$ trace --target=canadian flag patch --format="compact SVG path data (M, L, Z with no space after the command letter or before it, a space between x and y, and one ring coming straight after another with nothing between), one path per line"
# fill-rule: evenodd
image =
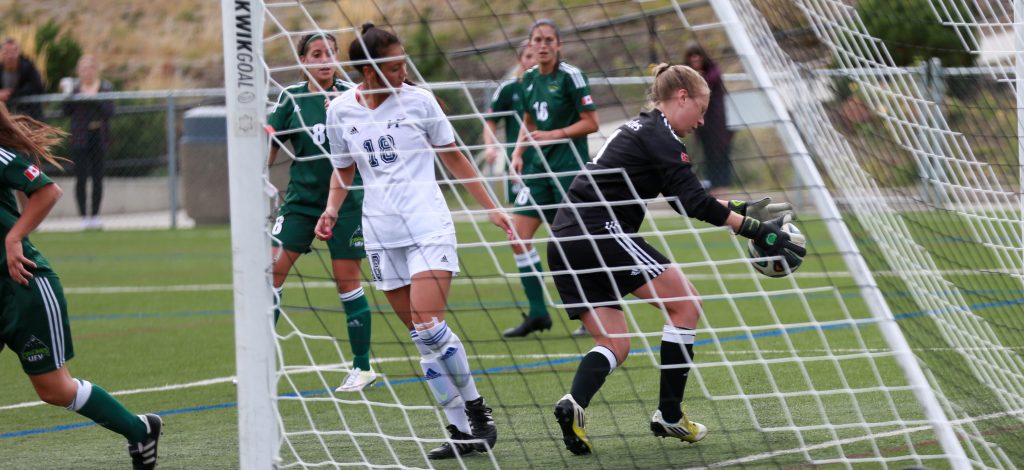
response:
M680 157L683 162L689 163L690 161L687 153L682 151Z
M593 100L591 96L592 95L587 95L583 97L582 96L581 102L583 106L585 106L593 104Z
M36 165L31 165L25 170L24 174L26 178L30 181L34 181L41 173L39 169Z

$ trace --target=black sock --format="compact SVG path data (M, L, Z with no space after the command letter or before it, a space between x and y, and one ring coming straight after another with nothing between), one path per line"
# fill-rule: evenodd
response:
M686 364L684 367L662 368L660 374L660 397L659 408L665 421L669 423L677 423L682 417L681 405L693 355L693 344L683 344L667 341L664 337L661 346L661 361L663 366Z
M582 360L576 372L572 385L571 394L578 405L584 408L588 407L591 400L604 383L606 378L611 372L614 367L607 356L597 349L601 348L611 354L605 347L597 346L586 354Z

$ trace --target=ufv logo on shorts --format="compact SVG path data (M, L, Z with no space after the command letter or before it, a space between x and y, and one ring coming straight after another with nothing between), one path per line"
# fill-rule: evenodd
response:
M33 334L23 347L21 355L23 360L27 362L37 362L51 355L50 349L37 338Z

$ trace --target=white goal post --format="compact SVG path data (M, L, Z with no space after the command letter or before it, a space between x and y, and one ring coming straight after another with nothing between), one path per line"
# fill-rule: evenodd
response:
M225 85L227 118L229 183L235 319L235 344L237 365L239 450L241 468L274 468L278 460L279 429L276 408L277 383L275 343L272 329L273 307L270 273L270 238L266 228L270 203L263 182L267 180L265 157L268 148L263 126L266 114L266 74L262 56L262 30L264 22L264 9L262 0L222 0Z

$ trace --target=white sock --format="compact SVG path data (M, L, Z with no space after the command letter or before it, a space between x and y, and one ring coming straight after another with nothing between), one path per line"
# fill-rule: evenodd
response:
M517 268L527 268L532 266L541 261L541 257L534 247L530 251L520 254L514 254L514 258Z
M475 385L465 350L460 338L449 329L445 321L441 321L426 329L419 330L419 334L426 346L439 355L439 360L444 366L452 381L459 389L460 393L464 400L469 401L476 400L480 395Z
M91 396L92 385L88 380L72 379L78 384L75 396L72 401L67 407L68 410L77 412L83 407Z
M348 292L343 293L339 293L339 298L342 302L346 302L354 300L364 296L364 290L362 287L358 287L358 288Z
M414 329L415 330L410 330L410 336L415 345L422 356L427 356L432 354L433 352L429 347L425 345L423 341L420 337L418 332Z
M424 373L424 379L435 398L442 407L450 423L456 426L460 431L471 434L467 416L464 409L464 401L459 393L458 389L452 381L450 376L444 369L444 365L439 362L436 354L432 353L421 358L421 367Z

